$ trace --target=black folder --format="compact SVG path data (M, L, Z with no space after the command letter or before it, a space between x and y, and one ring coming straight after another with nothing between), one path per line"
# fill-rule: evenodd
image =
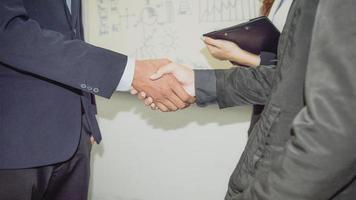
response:
M247 22L234 26L220 30L204 34L204 36L210 37L214 39L218 39L227 40L233 42L243 49L247 51L256 54L260 54L262 50L273 53L277 53L278 42L280 34L279 30L278 30L268 18L263 16L264 17L259 17L251 20Z

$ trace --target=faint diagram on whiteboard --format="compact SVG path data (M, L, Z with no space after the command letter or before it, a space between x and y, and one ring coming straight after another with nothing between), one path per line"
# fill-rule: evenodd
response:
M130 55L137 58L144 59L155 58L164 56L176 50L176 37L174 34L174 32L168 29L158 29L152 28L154 29L146 29L143 35L142 45L135 49Z
M97 3L97 9L99 20L99 35L104 35L109 34L110 30L109 12L107 7L105 3L101 0L98 0Z
M120 4L120 0L97 0L97 8L99 24L99 34L100 36L107 35L114 32L119 32L125 29L126 30L130 28L133 24L132 20L134 20L136 16L135 14L130 12L129 8L122 7Z
M257 16L256 4L256 0L199 0L199 22L203 23L206 22L208 23L213 22L225 22L238 21L247 20Z
M147 3L140 13L139 19L135 26L141 34L142 38L140 40L142 45L141 45L131 54L138 58L151 58L160 56L163 52L168 53L176 49L176 43L177 39L175 33L172 29L170 25L174 22L174 11L173 2L170 0L161 2L156 4L151 4L150 0L147 0Z
M130 13L129 9L127 8L125 8L123 12L120 15L119 13L119 17L117 18L119 18L118 22L119 24L121 20L125 25L125 28L128 29L130 28L132 24L131 25L132 18L136 16L135 14Z
M146 4L144 8L138 13L140 13L138 19L138 20L135 26L144 25L150 25L156 23L159 25L163 25L171 23L175 22L174 21L174 5L172 0L168 0L153 4L150 0L146 0Z
M188 0L181 0L178 5L178 15L184 16L185 15L191 15L192 13L192 4L191 4L192 2Z

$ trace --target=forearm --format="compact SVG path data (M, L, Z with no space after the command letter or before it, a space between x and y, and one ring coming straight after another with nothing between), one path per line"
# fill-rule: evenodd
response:
M217 97L217 101L220 107L223 108L234 106L246 105L257 104L264 105L266 102L271 92L272 86L272 82L275 72L275 67L260 66L256 68L246 68L242 67L234 68L226 70L215 70L216 78Z
M194 70L195 74L195 88L197 100L197 104L201 106L212 103L218 103L221 108L244 105L257 104L264 104L266 101L270 93L272 85L272 80L274 75L275 69L274 67L269 67L261 66L255 69L241 68L236 68L220 70Z
M234 63L239 63L237 64L245 66L250 67L256 67L260 65L261 63L261 57L258 55L245 51L244 52L244 53L237 54L240 56L233 56L230 61L232 61Z

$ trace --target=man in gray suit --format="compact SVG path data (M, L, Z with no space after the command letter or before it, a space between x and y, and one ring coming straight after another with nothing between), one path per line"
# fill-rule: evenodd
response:
M295 0L293 4L280 40L278 54L278 63L276 67L260 66L256 69L248 68L240 68L225 70L192 70L183 66L171 64L159 70L153 78L156 79L167 73L172 73L188 88L194 88L198 104L203 104L215 102L222 108L241 105L262 104L266 105L261 117L254 126L244 152L230 180L229 187L225 200L356 200L356 125L354 116L356 112L356 52L356 11L356 1L352 0L339 1L331 0Z

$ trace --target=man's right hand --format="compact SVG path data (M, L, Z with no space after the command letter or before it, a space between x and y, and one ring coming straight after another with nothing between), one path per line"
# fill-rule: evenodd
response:
M194 75L194 71L190 68L185 66L172 63L170 63L158 69L150 78L151 80L158 81L168 76L172 76L173 75L179 82L183 87L186 92L190 95L190 97L187 102L191 104L195 102L195 96ZM157 107L162 111L169 111L169 109L165 106L156 101L148 94L147 94L143 91L139 92L136 88L132 88L131 90L131 94L136 95L137 95L139 99L143 101L147 106L151 106L152 109L156 109Z
M163 111L175 111L179 109L182 109L188 106L190 101L192 97L186 92L182 86L173 75L169 74L163 77L158 80L153 81L150 77L156 73L161 67L171 63L171 61L167 59L158 59L156 60L146 60L136 61L135 72L132 85L138 92L144 92L147 96L151 97L155 104L157 106Z

